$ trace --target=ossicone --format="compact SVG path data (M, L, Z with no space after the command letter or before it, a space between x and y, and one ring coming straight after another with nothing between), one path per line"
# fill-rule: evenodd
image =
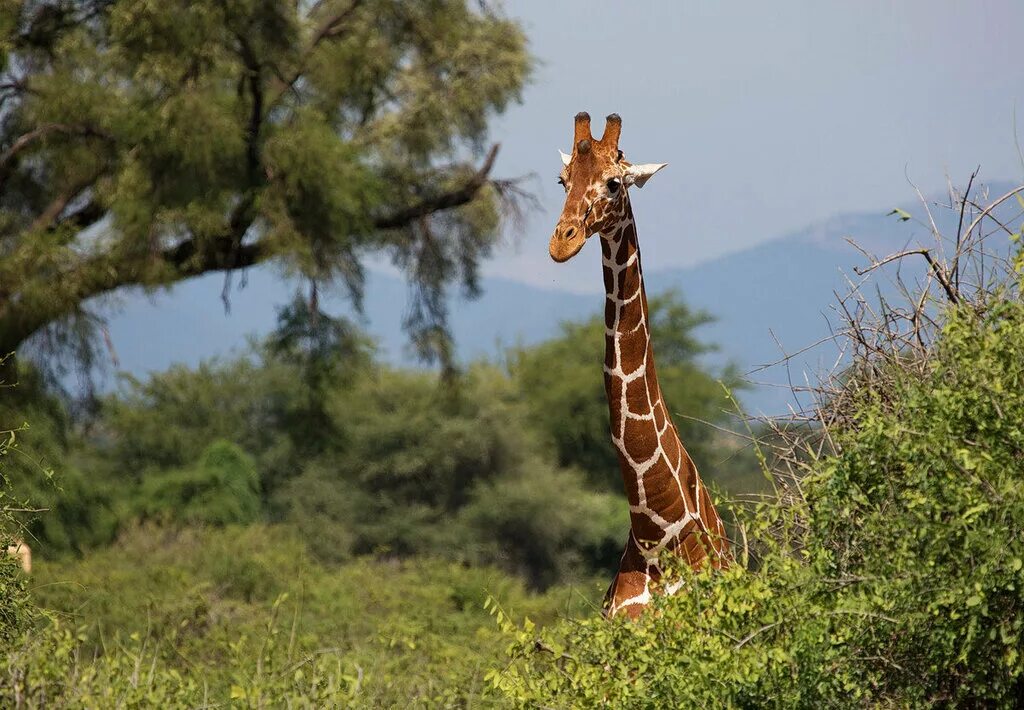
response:
M575 116L574 123L574 144L578 144L582 140L586 139L588 140L592 138L590 124L590 115L586 112L580 112Z
M616 113L612 113L606 117L606 122L604 132L600 141L602 145L613 150L617 150L621 129L621 117Z

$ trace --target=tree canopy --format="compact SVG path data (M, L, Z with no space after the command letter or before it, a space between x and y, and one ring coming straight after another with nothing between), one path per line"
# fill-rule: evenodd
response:
M130 287L160 288L197 275L275 262L289 275L344 289L359 303L366 255L383 253L409 276L413 302L406 325L424 357L447 355L445 291L454 281L475 292L478 265L497 237L504 198L516 192L513 183L491 178L497 145L486 148L487 120L517 98L532 66L520 27L488 6L457 0L327 0L313 3L260 0L205 1L4 0L0 12L0 352L15 351L32 336L89 362L101 313L93 299Z

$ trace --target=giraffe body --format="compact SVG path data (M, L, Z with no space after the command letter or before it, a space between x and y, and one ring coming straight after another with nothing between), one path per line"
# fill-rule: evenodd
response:
M631 525L620 566L605 599L606 613L637 616L656 593L675 593L679 584L664 584L658 560L666 553L678 555L696 567L708 560L716 567L725 564L728 553L723 525L690 457L681 443L658 384L649 324L637 233L627 188L632 185L640 187L664 165L630 165L617 148L621 123L617 115L610 115L601 141L591 139L588 115L578 114L573 156L564 156L560 181L566 188L567 200L550 245L551 256L558 262L573 257L592 234L600 234L605 291L606 352L603 371L609 406L611 438L617 451L630 511Z

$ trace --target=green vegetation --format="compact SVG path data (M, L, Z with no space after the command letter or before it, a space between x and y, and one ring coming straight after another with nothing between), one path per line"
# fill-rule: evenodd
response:
M278 330L239 359L171 369L143 381L125 377L119 390L72 417L30 369L0 405L2 421L16 421L22 412L39 422L22 437L58 469L57 486L45 481L32 457L9 461L10 495L41 499L49 511L23 519L37 558L26 623L12 627L5 693L32 699L54 698L67 705L106 704L118 696L139 704L215 702L345 704L376 707L405 703L463 706L500 701L483 677L502 661L507 640L485 607L487 599L544 622L595 614L629 524L609 440L591 441L602 452L591 461L559 457L556 443L563 430L536 415L524 383L525 367L559 370L569 382L596 382L598 357L565 361L563 353L577 346L583 326L568 324L557 340L508 353L508 367L473 362L456 374L395 369L378 362L371 343L352 326L297 301L281 310ZM713 378L685 361L694 396L679 388L679 408L719 419L728 400ZM604 395L589 386L590 408L575 421L588 433L608 427ZM702 317L677 321L694 355L703 348L691 332L706 320ZM689 313L674 296L657 301L658 312ZM573 392L546 401L563 412L576 406ZM706 428L693 430L695 447L714 432ZM584 465L613 467L596 473Z
M4 554L0 560L0 650L7 647L32 623L33 607L28 591L25 577L21 573L20 565L14 556ZM7 463L10 457L18 452L16 430L0 432L0 545L5 550L21 537L16 511L25 507L25 502L13 497L6 478Z
M282 310L280 330L241 359L155 374L103 400L86 425L73 426L57 402L38 391L13 389L8 400L43 422L15 440L51 453L70 470L74 488L54 487L33 457L4 455L5 501L47 495L55 508L28 521L6 514L5 530L26 521L41 555L31 596L12 559L0 566L7 657L0 693L40 705L44 696L60 706L130 703L263 705L637 707L694 706L1013 706L1024 689L1024 480L1024 306L1012 285L948 306L916 347L877 346L858 354L821 409L829 425L798 429L792 447L763 450L775 469L778 495L732 505L738 563L724 571L677 569L687 591L661 599L637 622L601 619L596 607L626 527L621 495L573 460L556 420L537 417L525 390L538 387L545 360L571 381L583 381L567 356L583 325L567 324L559 339L509 353L507 370L477 362L456 376L391 369L377 362L371 345L345 322L333 321L328 341L316 340L295 307ZM561 398L545 392L549 406L575 412L580 393L566 387ZM775 448L794 434L782 429L770 437ZM595 432L597 424L583 418L568 425ZM95 500L106 517L85 514ZM675 300L657 306L684 312Z
M537 630L499 609L497 618L513 640L511 668L494 671L488 678L514 705L554 707L826 707L1017 706L1024 689L1024 478L1024 308L1015 289L1004 289L978 302L950 307L931 347L891 349L891 341L860 355L827 406L824 450L802 445L799 483L777 500L735 510L748 548L740 548L742 563L722 573L684 571L686 592L659 602L638 624L590 618Z
M223 1L3 0L0 11L0 353L14 353L32 335L47 351L47 368L93 363L100 332L94 298L134 286L161 288L202 273L233 270L271 261L319 286L342 285L358 300L367 251L385 252L417 288L407 325L421 354L449 362L444 293L458 281L471 293L477 288L477 266L498 237L502 203L518 194L514 183L490 178L496 147L483 158L488 121L518 97L532 66L521 27L484 4L453 0L412 3L396 0L293 2L282 0L227 0Z
M1018 707L1024 694L1024 257L1019 216L979 212L960 235L902 255L927 257L926 293L909 294L908 306L879 303L877 322L860 292L843 302L851 359L805 420L768 426L756 448L721 430L740 382L733 371L708 372L698 329L709 319L668 293L649 302L661 384L683 438L730 515L736 562L720 572L665 563L684 591L661 598L636 622L601 619L597 606L620 553L629 518L607 429L607 407L599 373L604 330L600 318L568 324L547 343L511 349L497 362L454 363L447 331L447 291L458 282L472 295L505 213L522 196L515 183L491 178L496 146L483 157L488 121L517 97L532 68L523 31L486 2L435 0L220 1L0 0L0 458L0 546L27 539L34 553L31 583L12 555L0 554L0 704L4 707L921 707ZM240 356L123 380L116 392L74 400L56 384L71 363L89 369L102 327L97 297L270 262L310 287L281 309L277 331ZM437 372L389 367L357 326L319 311L319 289L340 286L359 304L363 261L383 253L408 276L414 295L406 325L421 356L440 364ZM985 253L985 236L1010 233L1015 255Z
M251 459L231 442L217 441L206 448L194 468L157 475L144 479L140 488L140 514L143 519L157 519L191 525L219 525L252 523L258 521L261 512L256 471Z
M340 705L366 707L475 705L488 688L482 677L501 657L506 641L483 606L489 594L511 607L546 621L591 609L596 587L550 589L543 597L526 593L521 582L497 570L423 558L397 563L365 558L336 567L324 567L310 556L301 541L285 528L256 526L177 531L147 527L130 530L118 544L79 561L43 566L33 582L38 600L52 611L49 629L32 634L7 657L7 684L14 669L26 671L20 694L38 704L43 696L74 707L106 705L121 697L130 705L185 707L233 700L243 707L276 706L289 702L305 707ZM15 689L0 680L0 694L9 696Z

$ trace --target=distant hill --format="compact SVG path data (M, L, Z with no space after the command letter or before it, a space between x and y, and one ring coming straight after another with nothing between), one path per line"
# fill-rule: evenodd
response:
M645 271L650 293L674 287L690 305L710 311L718 320L703 331L703 337L721 347L705 359L712 368L732 362L747 372L783 356L776 339L791 354L828 335L834 291L843 292L854 265L863 265L866 259L844 240L849 236L874 254L883 255L915 242L930 243L929 229L914 221L902 222L882 209L872 213L841 215L755 247L688 268L660 269L647 258ZM264 334L274 326L275 307L289 300L289 288L269 267L249 271L244 288L234 293L230 315L225 313L220 298L224 277L215 275L194 279L156 297L127 296L122 310L110 320L110 333L123 369L136 375L164 368L175 362L195 363L206 357L225 355L244 346L246 336ZM452 300L452 321L461 360L496 356L505 345L539 342L557 333L559 322L597 313L602 306L602 294L582 295L535 287L504 279L487 279L483 296L475 301ZM381 273L371 273L366 287L366 327L378 339L388 360L412 364L400 326L408 300L406 286L399 278ZM778 366L750 375L760 385L742 394L743 402L751 412L782 413L793 400L786 382L800 382L833 364L836 349L824 346L799 356L787 368ZM941 231L955 235L958 214L949 209L932 208ZM331 311L351 310L340 298L326 304ZM910 213L924 216L921 205L902 205ZM993 196L1010 188L999 184L991 189ZM903 275L913 277L913 264Z
M884 208L874 213L843 214L766 243L691 268L655 271L646 276L651 290L677 288L690 304L713 313L718 319L703 334L721 347L712 362L733 361L759 385L741 396L748 411L777 415L811 403L807 397L795 402L789 384L799 385L834 367L839 352L834 343L824 343L794 357L787 366L781 364L762 370L752 371L803 349L831 335L831 327L841 324L835 310L836 294L847 294L851 281L859 281L852 268L869 264L867 258L846 240L851 238L862 248L878 258L919 244L931 247L934 243L924 207L919 203L899 206L915 218L904 222ZM960 212L949 207L948 198L931 203L932 216L941 234L955 237ZM877 287L888 299L896 296L895 265L881 270L870 282L871 293ZM910 285L925 273L923 259L908 259L899 267L902 280ZM993 199L1013 188L1007 183L997 183L988 188ZM1002 214L1019 209L1015 204Z

